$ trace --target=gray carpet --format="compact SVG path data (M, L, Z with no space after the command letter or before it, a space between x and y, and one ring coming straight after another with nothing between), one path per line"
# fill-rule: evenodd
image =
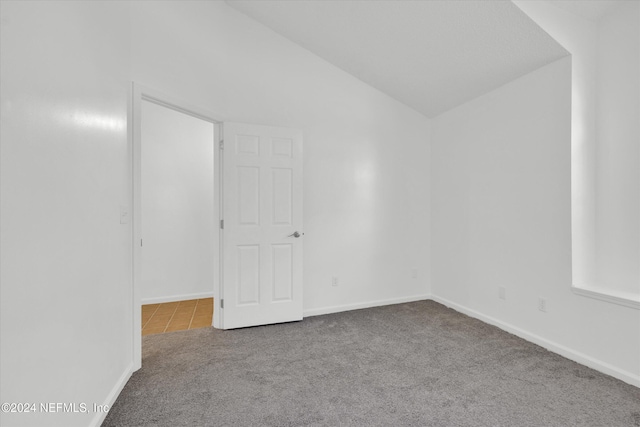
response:
M208 328L143 337L143 368L133 375L106 418L103 426L497 426L640 426L640 389L571 361L512 335L431 301L423 301L307 318L302 322L225 331Z

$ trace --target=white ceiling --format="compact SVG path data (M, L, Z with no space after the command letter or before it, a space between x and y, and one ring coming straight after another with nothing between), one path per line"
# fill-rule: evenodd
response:
M556 0L550 4L592 21L597 21L615 7L619 6L626 0Z
M331 63L429 117L433 117L568 54L565 50L510 1L400 1L315 0L299 1L268 0L258 1L237 0L226 2L232 7L242 12Z

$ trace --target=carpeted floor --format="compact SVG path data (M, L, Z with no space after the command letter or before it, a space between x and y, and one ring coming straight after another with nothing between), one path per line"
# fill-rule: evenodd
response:
M540 347L431 301L423 301L307 318L301 322L225 331L210 328L177 332L143 337L143 368L133 375L106 418L103 426L501 426L640 426L640 389L563 358Z

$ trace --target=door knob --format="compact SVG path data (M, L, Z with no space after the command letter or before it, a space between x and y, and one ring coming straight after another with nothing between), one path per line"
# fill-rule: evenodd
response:
M294 232L294 233L286 237L293 237L298 238L305 233L302 233L302 234L297 231Z

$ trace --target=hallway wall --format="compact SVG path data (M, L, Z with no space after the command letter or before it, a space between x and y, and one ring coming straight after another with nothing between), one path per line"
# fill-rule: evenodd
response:
M142 304L186 300L213 296L214 268L214 246L218 244L215 232L214 195L214 124L147 101L142 101L141 152L141 208L143 245L141 251L141 274L140 291Z

